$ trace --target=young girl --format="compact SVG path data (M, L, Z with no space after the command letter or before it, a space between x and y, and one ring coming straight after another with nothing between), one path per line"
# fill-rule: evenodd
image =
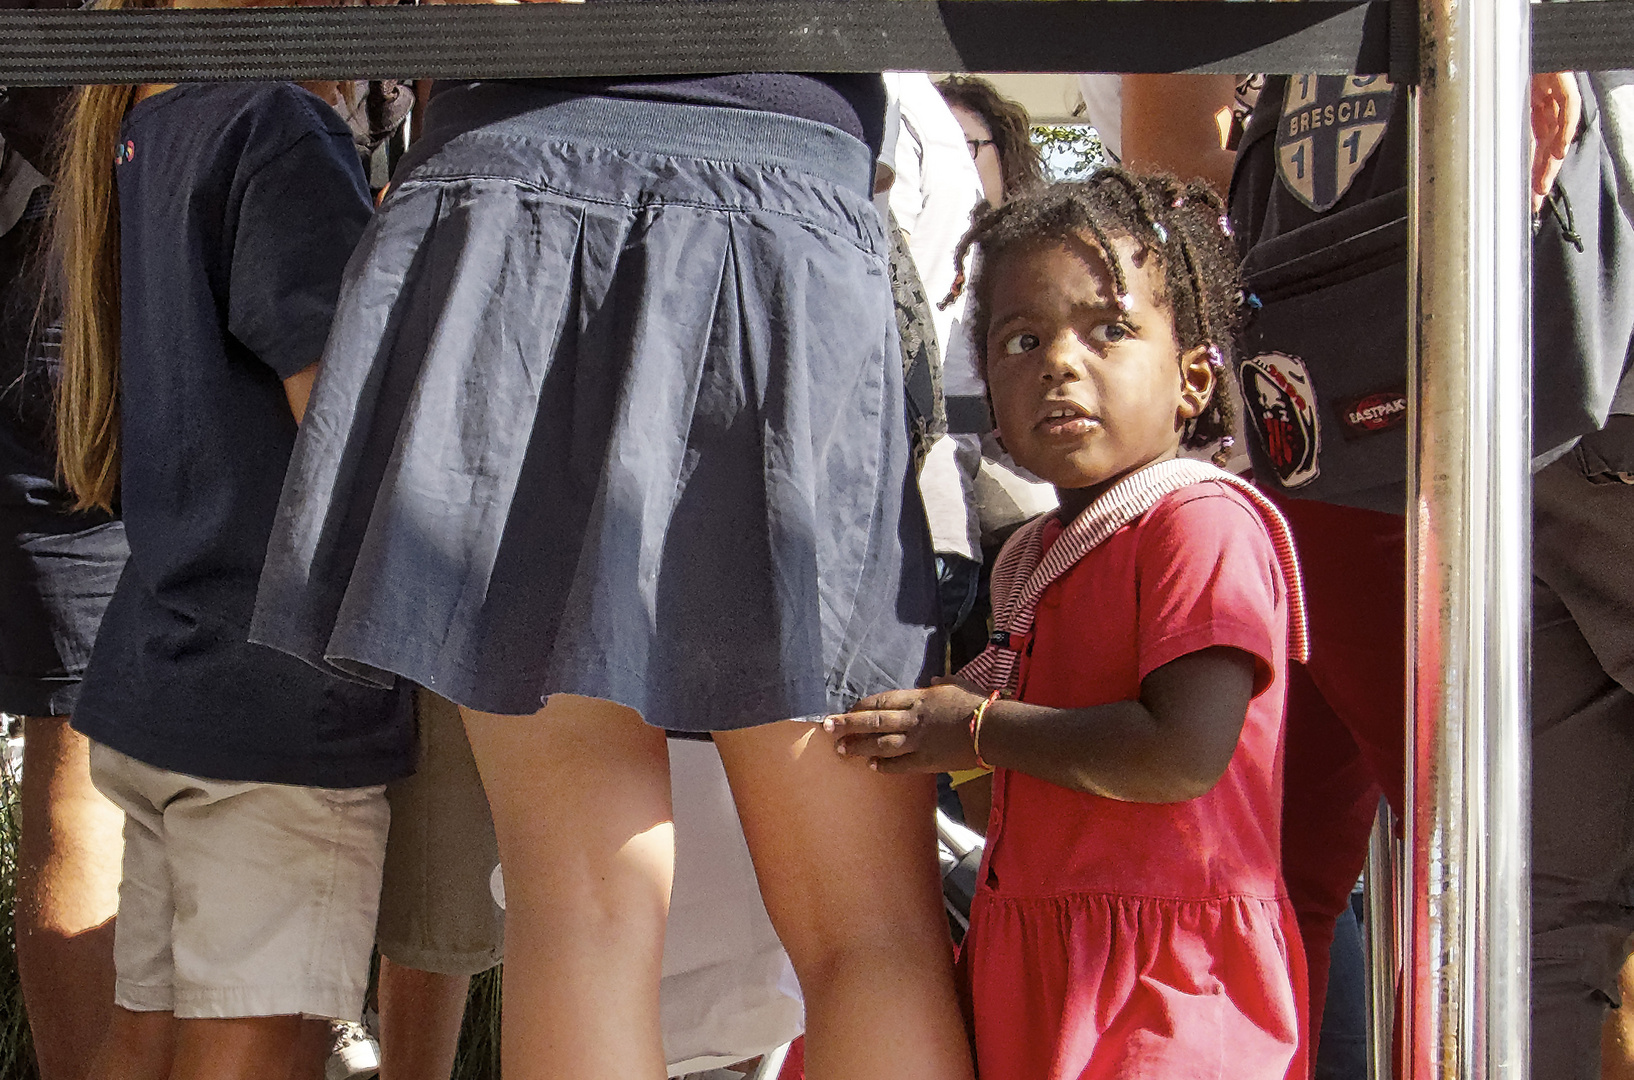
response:
M868 759L879 772L958 770L992 765L997 781L984 867L961 960L982 1080L1224 1076L1273 1080L1305 1075L1303 957L1279 870L1280 751L1286 662L1304 653L1298 570L1280 517L1249 487L1218 468L1177 454L1229 431L1229 399L1218 385L1229 352L1239 289L1219 201L1202 186L1108 170L1083 183L1063 184L1024 196L982 219L964 241L983 253L973 286L974 326L1000 434L1018 463L1057 486L1062 508L1017 532L992 577L997 633L962 681L877 695L827 722L840 754Z
M367 981L387 818L382 784L411 771L411 723L396 694L345 683L295 659L247 642L247 629L274 509L347 259L371 212L350 130L322 99L288 83L86 88L79 92L69 127L56 230L65 286L64 371L58 410L59 460L81 507L122 507L131 555L103 620L72 723L90 739L93 781L125 814L125 851L114 947L116 1009L94 1076L139 1078L313 1075L326 1051L327 1026L302 1017L358 1018Z

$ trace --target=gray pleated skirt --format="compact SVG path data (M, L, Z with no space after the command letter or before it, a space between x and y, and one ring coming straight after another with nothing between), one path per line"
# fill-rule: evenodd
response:
M476 84L444 92L351 264L269 545L251 638L372 682L403 676L472 709L531 714L550 693L577 693L625 703L657 727L694 731L730 729L844 708L861 695L916 682L930 650L936 607L930 546L912 475L884 234L869 198L873 165L862 143L828 126L775 113L568 95L522 84Z

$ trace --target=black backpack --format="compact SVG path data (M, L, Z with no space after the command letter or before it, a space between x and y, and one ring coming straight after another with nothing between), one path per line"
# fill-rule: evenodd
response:
M1407 94L1381 77L1269 76L1241 136L1230 198L1232 222L1242 251L1249 308L1239 347L1238 381L1256 481L1287 496L1401 513L1406 500ZM1615 169L1600 133L1600 112L1587 78L1579 77L1584 103L1582 125L1535 231L1533 297L1534 372L1533 448L1542 459L1604 423L1634 336L1634 273L1616 274L1626 252L1634 251L1634 232L1618 204Z

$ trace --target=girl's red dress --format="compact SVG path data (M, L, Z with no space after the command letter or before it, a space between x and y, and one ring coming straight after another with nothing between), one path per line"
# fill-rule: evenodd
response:
M1174 491L1091 551L1040 595L1031 642L1021 658L1019 699L1065 709L1138 698L1143 676L1171 660L1211 646L1237 647L1258 659L1257 684L1236 752L1220 782L1204 796L1177 804L1129 803L1072 791L1021 773L997 770L986 857L960 962L970 1000L980 1080L1203 1080L1279 1080L1305 1076L1305 967L1299 930L1280 875L1281 752L1289 616L1285 580L1263 518L1246 498L1227 484L1210 480ZM1047 549L1062 527L1052 522L1044 537Z

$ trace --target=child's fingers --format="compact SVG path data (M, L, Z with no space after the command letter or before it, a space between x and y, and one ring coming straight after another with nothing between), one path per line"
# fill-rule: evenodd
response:
M842 738L849 735L907 731L913 729L918 722L913 713L902 710L877 710L873 711L854 712L826 717L823 729Z
M903 710L913 708L918 702L923 692L915 689L898 689L884 692L861 699L849 709L849 713L867 712L885 710Z
M907 734L880 734L878 735L856 735L839 740L836 745L836 752L842 756L868 758L890 758L913 752L914 742Z

